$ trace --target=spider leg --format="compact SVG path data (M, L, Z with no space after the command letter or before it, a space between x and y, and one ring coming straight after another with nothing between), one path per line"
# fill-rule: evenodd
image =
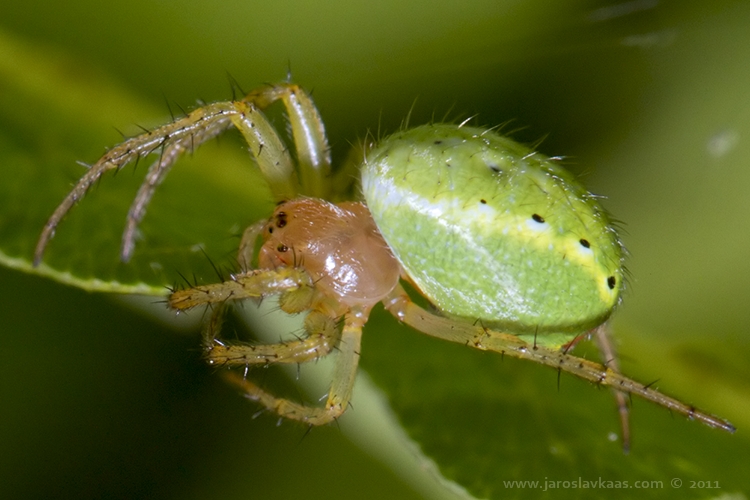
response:
M249 145L261 171L269 182L272 192L277 200L293 198L299 190L297 183L292 160L285 146L273 127L253 100L248 100L252 94L242 101L229 103L235 110L234 116L216 126L195 130L193 134L181 137L164 144L160 158L152 165L133 202L129 211L123 238L121 257L124 263L129 260L133 252L135 230L145 214L145 210L156 189L166 176L173 165L183 153L196 147L220 134L232 125L237 125Z
M207 128L195 130L193 134L177 138L162 146L162 151L158 160L151 165L144 181L141 185L137 194L129 210L122 239L121 259L124 263L129 261L133 252L137 227L145 215L147 207L156 189L161 183L177 160L187 151L191 152L205 142L218 136L232 125L231 120L226 119L213 122Z
M210 365L245 366L253 364L288 363L301 363L313 360L326 355L330 353L338 339L338 325L334 318L317 311L312 311L305 317L305 329L307 336L301 339L273 344L262 344L230 343L219 340L217 336L221 328L225 314L226 303L222 303L215 308L204 329L203 338L206 359Z
M178 312L187 310L200 305L221 303L230 300L239 300L249 298L261 299L265 296L285 292L297 292L301 295L308 295L313 285L311 278L303 269L290 267L282 267L271 270L253 270L233 275L230 280L221 283L202 285L173 292L168 298L168 307ZM300 305L296 311L286 308L287 312L300 312L311 302L297 301Z
M223 371L224 378L244 392L249 399L257 401L268 409L282 417L299 421L312 425L321 425L329 423L341 416L348 407L357 371L361 341L362 327L367 315L352 313L345 315L343 328L337 346L337 351L333 375L326 402L323 407L317 407L295 402L285 398L274 396L243 376L233 371ZM319 332L307 331L312 338Z
M256 161L272 192L276 201L282 201L294 198L300 190L299 185L291 156L286 146L276 132L273 126L255 103L246 101L238 101L233 104L237 112L231 118L234 125L241 133L250 147L250 152Z
M296 84L279 84L259 88L251 92L242 100L235 103L238 114L232 116L232 122L243 135L251 151L270 186L277 201L292 199L301 193L308 196L326 198L328 194L326 179L330 175L331 163L329 149L322 120L309 95ZM301 181L297 182L297 177L289 151L269 121L260 110L279 100L283 101L291 126Z
M256 240L263 230L263 229L267 222L263 220L255 223L250 226L244 231L240 242L237 259L241 270L247 271L252 269L252 263L255 247Z
M219 133L231 125L230 116L237 113L233 103L224 102L212 104L195 110L185 117L141 135L130 139L116 146L109 151L93 165L87 171L51 215L41 233L35 249L34 266L40 263L45 249L57 226L64 216L87 192L92 185L105 173L112 170L119 170L132 161L149 155L159 149L186 140L190 141L191 137L209 135Z
M322 119L309 94L296 84L284 83L259 88L250 92L242 101L253 103L261 109L265 108L277 100L281 100L285 106L291 126L292 135L294 142L301 184L301 193L307 196L327 199L329 194L328 183L328 177L331 171L331 161L329 148Z
M111 149L87 171L51 215L41 233L34 252L34 266L41 262L44 251L61 220L105 172L120 169L132 161L149 155L161 149L162 155L151 167L130 209L123 237L121 256L123 261L129 260L133 250L135 231L157 186L161 183L171 167L183 153L220 134L233 125L238 128L246 140L277 201L294 198L299 193L319 197L327 194L325 181L330 172L330 157L322 120L309 95L296 85L283 84L259 89L249 94L241 101L215 103L197 109L181 119L130 139ZM300 166L301 186L298 181L293 161L285 145L261 110L277 100L282 100L288 112Z
M709 426L731 432L735 432L735 427L726 420L716 417L668 396L652 388L628 378L609 367L556 350L552 350L528 344L514 335L497 332L469 322L449 319L430 313L412 302L402 287L398 286L383 302L387 310L402 322L425 334L446 340L463 344L482 350L487 350L501 353L506 356L529 360L558 370L567 372L596 384L608 386L617 391L636 395L689 418L698 420Z
M610 333L609 324L605 323L594 330L595 338L602 358L603 364L615 372L620 373L619 362L615 351ZM622 444L624 452L628 454L630 447L630 437L629 410L627 398L625 393L613 388L612 392L615 398L618 410L622 432Z

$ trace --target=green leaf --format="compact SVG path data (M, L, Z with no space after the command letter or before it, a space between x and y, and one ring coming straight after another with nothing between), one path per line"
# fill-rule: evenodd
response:
M562 374L533 365L431 339L403 327L378 308L365 331L361 362L369 377L358 380L353 408L338 426L311 431L287 423L276 429L274 417L249 418L257 408L224 386L199 362L197 336L183 339L101 298L3 270L5 346L10 354L0 376L4 451L0 482L39 498L72 489L76 498L123 490L131 496L262 496L267 498L366 495L376 498L414 495L452 497L463 488L475 497L714 497L746 494L750 405L747 290L750 206L746 195L749 124L747 6L738 2L669 4L629 3L636 11L593 3L516 2L347 5L298 2L183 4L71 2L49 19L35 14L43 7L31 1L16 5L0 24L0 118L0 262L85 289L160 295L182 275L209 283L217 278L206 256L230 269L241 229L270 212L268 193L237 136L208 145L175 167L150 206L131 264L119 262L120 237L127 209L147 167L145 163L104 178L61 224L40 268L31 268L32 248L47 217L84 170L75 161L91 162L126 135L170 120L161 89L171 102L228 98L222 78L226 69L247 86L283 77L288 58L298 82L313 88L337 158L369 128L396 129L415 101L411 123L422 123L453 108L460 118L479 112L479 123L493 125L510 119L527 128L512 135L530 143L549 133L539 148L548 155L562 154L595 192L607 194L606 207L627 224L624 236L633 280L615 323L625 373L729 419L740 429L728 436L634 399L632 411L633 451L627 456L620 451L618 423L610 393ZM326 376L301 367L300 380L313 401L325 391ZM265 316L260 327L272 339L292 328ZM341 433L378 459L378 463L348 445ZM507 481L539 481L539 487L513 485ZM597 356L583 345L577 355ZM635 481L657 481L638 490Z

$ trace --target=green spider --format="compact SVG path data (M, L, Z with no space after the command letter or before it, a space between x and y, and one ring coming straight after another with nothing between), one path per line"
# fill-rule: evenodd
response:
M117 145L91 167L53 213L42 232L35 251L35 265L41 261L43 253L61 219L103 173L160 150L159 158L151 167L132 204L124 230L121 257L127 262L133 252L135 231L157 186L180 156L233 126L242 133L278 204L270 219L253 224L243 233L238 258L242 269L227 281L172 292L167 304L178 312L209 303L215 306L204 330L204 353L210 364L234 367L274 363L304 363L337 351L332 383L323 407L310 406L274 396L232 369L223 373L249 397L280 416L314 425L329 423L347 410L357 370L362 330L373 307L380 302L395 318L419 331L438 338L539 363L613 389L619 407L625 450L629 445L627 393L634 394L709 425L733 432L731 424L621 375L605 325L620 300L623 283L623 251L618 235L598 201L555 161L488 129L451 124L432 124L405 130L372 144L333 175L323 122L309 95L293 83L258 88L239 101L214 103L197 109L185 117ZM278 295L281 309L288 313L305 313L306 336L294 341L254 346L219 339L226 302ZM261 110L280 99L286 108L296 151L296 160ZM593 334L598 339L605 366L567 353L578 340ZM348 185L355 169L360 170L363 201L331 203ZM431 313L413 302L401 283L406 281L440 311Z

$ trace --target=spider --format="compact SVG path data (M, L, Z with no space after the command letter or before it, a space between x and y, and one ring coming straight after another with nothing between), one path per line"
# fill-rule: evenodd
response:
M241 270L224 282L171 291L167 305L178 312L207 304L214 307L204 329L205 358L212 365L245 368L244 374L227 369L224 375L250 398L279 416L313 425L329 424L347 410L357 370L362 331L374 306L379 303L399 321L429 336L542 364L612 389L618 404L625 451L629 446L628 407L625 394L634 394L710 426L734 432L732 424L621 375L607 332L607 320L621 300L624 252L617 233L597 199L557 162L488 129L459 124L431 124L403 130L364 148L333 175L324 124L309 94L296 84L284 83L260 87L239 100L206 105L171 123L128 140L110 150L87 171L50 217L39 238L34 261L38 264L60 220L102 174L158 151L160 157L151 165L129 211L122 240L121 259L127 262L133 253L135 232L157 187L181 155L235 126L243 135L278 204L270 218L251 225L242 235L238 255ZM262 298L276 294L283 312L305 314L305 335L297 340L265 345L251 345L223 340L219 336L227 302ZM247 378L248 366L275 363L305 363L335 352L336 362L327 398L322 406L308 405L273 395ZM294 157L262 111L277 100L284 103L295 148ZM568 354L577 341L593 334L599 343L604 365ZM355 168L361 172L361 201L330 202L345 190ZM405 288L426 298L435 310L417 306Z

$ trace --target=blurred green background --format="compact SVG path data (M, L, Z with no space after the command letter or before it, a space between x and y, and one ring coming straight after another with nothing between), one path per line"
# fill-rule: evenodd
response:
M478 1L474 2L164 1L29 1L0 6L0 258L11 269L0 269L2 336L0 374L0 486L3 498L251 498L330 497L385 498L454 497L456 491L443 488L426 459L434 460L443 476L479 497L631 497L634 490L533 490L506 487L506 480L663 481L663 487L636 491L642 497L712 498L747 495L750 415L750 314L747 289L750 240L750 3L739 1ZM295 81L314 91L337 159L368 130L395 131L410 110L412 124L474 116L479 124L503 124L518 141L541 142L541 152L562 156L593 192L608 195L604 205L623 223L632 281L614 325L625 373L731 420L740 430L730 437L636 400L633 404L633 452L624 457L615 438L619 427L609 393L565 376L558 391L555 372L429 339L401 327L379 310L366 331L361 362L372 382L383 391L402 427L368 413L367 399L349 412L369 422L360 427L346 423L311 431L267 416L251 419L257 408L227 387L200 360L198 325L165 324L150 314L164 308L150 300L136 306L26 273L33 243L47 216L82 170L74 161L91 162L125 135L170 119L165 98L173 109L231 97L227 72L245 88L285 78L290 67ZM208 153L172 172L147 216L133 266L118 265L116 245L125 211L144 167L109 178L62 224L45 263L83 277L169 284L185 269L206 282L213 279L202 255L187 255L192 235L200 234L211 258L228 260L238 229L267 212L268 202L258 190L236 136L206 147ZM412 461L381 445L380 424L413 438L424 455L400 437ZM366 380L357 387L373 401L380 397ZM578 354L596 355L584 345ZM147 266L157 257L164 267Z

